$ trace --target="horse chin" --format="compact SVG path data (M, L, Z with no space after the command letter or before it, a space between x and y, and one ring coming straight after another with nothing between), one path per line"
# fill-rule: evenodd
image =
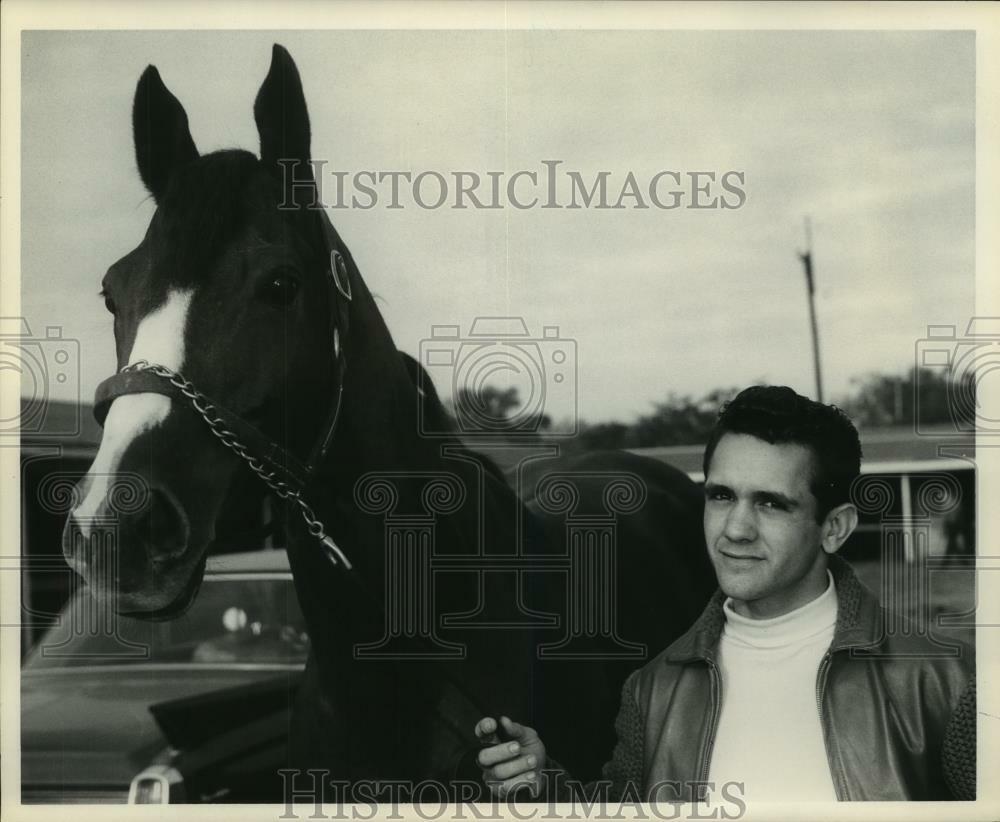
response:
M115 610L118 614L129 618L147 621L164 621L173 619L185 613L192 605L200 588L203 579L207 556L207 551L202 551L199 559L174 597L162 605L155 604L155 598L143 597L141 603L136 607L122 599L120 594Z

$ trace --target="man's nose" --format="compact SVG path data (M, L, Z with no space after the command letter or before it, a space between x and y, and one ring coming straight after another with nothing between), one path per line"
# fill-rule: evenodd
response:
M727 539L733 542L741 542L752 541L755 537L757 532L755 515L752 505L748 503L738 502L731 507L726 520L724 533Z

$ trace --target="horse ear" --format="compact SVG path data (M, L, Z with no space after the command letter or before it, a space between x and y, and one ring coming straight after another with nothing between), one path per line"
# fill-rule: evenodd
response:
M287 190L294 193L303 191L302 183L313 179L310 157L310 126L307 108L298 70L287 49L274 43L270 69L257 95L254 106L254 115L260 138L260 153L262 162L282 178Z
M187 116L180 102L164 85L156 68L150 64L142 74L137 85L133 108L133 132L138 169L142 180L147 189L159 204L171 176L177 168L198 158L199 154L190 134Z

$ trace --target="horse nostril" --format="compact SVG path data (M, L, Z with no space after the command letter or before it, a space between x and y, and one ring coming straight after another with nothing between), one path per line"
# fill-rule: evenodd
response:
M182 556L188 546L189 532L188 520L182 508L171 494L162 489L155 488L150 491L149 502L136 517L133 527L136 534L142 538L148 547L150 560L155 562L173 559Z

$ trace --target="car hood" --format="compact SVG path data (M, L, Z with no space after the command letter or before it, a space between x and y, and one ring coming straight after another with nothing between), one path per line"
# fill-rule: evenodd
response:
M49 669L22 672L21 707L22 781L23 785L128 785L133 776L169 746L150 709L150 705L220 691L282 675L274 670L242 670L202 668L172 671L169 666L135 666L125 668Z

